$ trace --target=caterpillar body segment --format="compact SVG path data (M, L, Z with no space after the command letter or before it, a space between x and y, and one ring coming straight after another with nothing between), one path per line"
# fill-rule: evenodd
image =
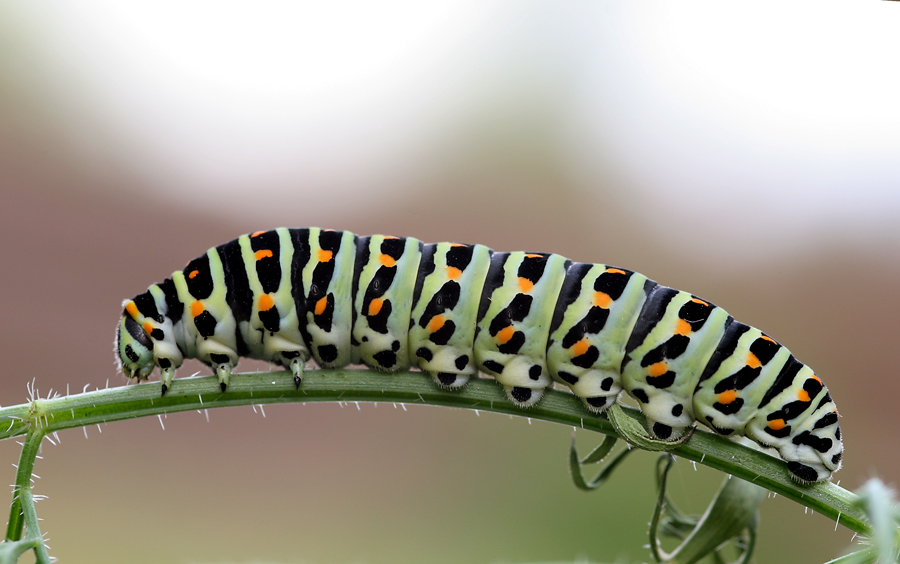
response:
M547 361L553 379L569 387L591 411L599 413L605 410L618 396L622 389L621 369L626 345L640 314L649 289L656 285L641 274L600 264L572 263L567 270L566 278L561 288L551 324L551 334L547 350Z
M645 302L637 324L626 347L626 354L622 364L622 372L626 390L641 402L642 409L647 416L651 431L657 438L665 440L681 437L694 420L693 401L694 389L701 373L718 344L726 325L731 319L725 311L688 293L661 286L654 286Z
M497 379L514 404L532 406L554 381L569 387L593 413L602 413L625 389L639 404L656 439L675 440L698 420L723 435L744 436L778 451L795 479L805 482L825 480L840 467L843 449L836 408L822 381L784 347L762 332L735 320L722 309L692 294L659 285L639 273L606 265L577 263L555 254L494 252L482 245L424 244L416 239L381 236L361 237L342 231L282 228L243 236L212 249L125 304L115 343L122 372L131 378L147 379L155 366L161 367L164 394L184 358L196 358L214 369L224 390L240 356L266 360L291 370L299 387L304 364L310 359L326 369L361 363L388 373L413 367L427 371L440 387L459 388L480 371Z
M405 370L410 367L408 334L410 325L413 293L416 282L422 251L422 242L412 238L399 238L378 235L369 237L361 237L358 243L354 281L354 317L352 335L350 343L353 363L366 365L389 371Z
M532 405L539 400L544 390L552 383L546 361L546 354L550 324L569 261L558 255L494 252L491 259L491 264L483 290L476 329L475 356L480 370L496 378L504 388L511 400L524 407Z
M345 366L351 363L351 349L345 344L350 342L353 323L353 279L356 263L357 238L353 233L309 228L311 229L290 229L295 248L301 251L294 256L292 271L301 274L295 280L293 291L305 341L310 347L312 356L316 363L324 368L333 368ZM307 259L304 249L309 249Z
M482 291L491 263L492 251L485 246L441 243L423 246L420 271L413 294L412 320L409 328L410 364L430 373L437 384L443 387L456 388L463 386L478 372L473 352L477 325L471 321L476 319L482 299Z

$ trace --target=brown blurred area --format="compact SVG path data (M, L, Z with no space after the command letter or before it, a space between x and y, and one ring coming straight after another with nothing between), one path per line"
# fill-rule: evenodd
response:
M112 341L122 302L209 248L245 232L288 224L486 244L496 249L556 252L584 262L604 262L638 270L665 284L701 295L779 339L824 379L841 412L846 451L840 484L853 490L873 475L895 485L900 477L896 360L900 300L895 235L861 245L839 234L791 257L775 252L768 263L720 269L659 237L631 193L630 178L599 154L596 178L573 173L563 147L554 141L552 111L537 106L506 113L490 107L446 135L428 161L372 179L366 190L389 194L377 207L348 201L340 213L317 214L316 198L327 197L327 187L297 183L309 196L309 207L286 211L273 202L272 223L220 215L151 197L156 187L129 163L103 154L89 161L77 147L81 134L25 87L0 74L0 359L0 404L25 402L26 383L34 380L41 393L126 385L113 364ZM653 506L652 455L637 455L609 486L589 496L574 490L565 467L570 429L492 415L425 407L289 405L267 407L264 414L246 408L174 415L162 420L144 419L63 432L59 447L45 444L36 492L50 497L37 506L54 555L66 562L378 562L477 562L561 560L585 556L595 560L644 559L645 526ZM818 562L837 556L852 535L782 499L765 501L759 561ZM699 512L720 478L682 461L673 488ZM9 440L0 446L4 461L16 463L18 446ZM247 185L246 206L258 206L261 187ZM726 219L709 225L709 237L734 226ZM11 484L15 470L7 465L6 478ZM202 368L186 365L181 376ZM585 445L597 439L578 435ZM495 109L502 118L485 119Z

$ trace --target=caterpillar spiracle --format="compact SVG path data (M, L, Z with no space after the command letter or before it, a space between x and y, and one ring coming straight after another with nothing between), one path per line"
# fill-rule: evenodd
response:
M174 372L186 358L196 358L214 369L224 390L240 356L264 360L287 367L300 387L305 362L311 359L325 369L360 363L388 372L415 367L429 373L440 387L460 388L480 372L497 379L512 402L524 408L535 404L554 381L569 387L592 413L602 413L624 390L637 401L655 438L674 441L698 420L722 435L746 436L762 446L776 449L794 478L804 483L828 479L840 467L843 448L836 408L823 382L787 349L761 331L733 319L726 311L689 293L661 285L636 272L606 265L574 262L554 253L496 252L482 245L425 244L414 238L358 236L346 231L280 228L246 235L211 249L142 294L126 301L115 341L121 370L126 376L146 380L156 366L161 370L163 395L173 384Z

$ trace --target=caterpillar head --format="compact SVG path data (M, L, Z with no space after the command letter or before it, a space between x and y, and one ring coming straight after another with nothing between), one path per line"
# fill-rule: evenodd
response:
M116 340L116 351L119 368L127 377L142 380L147 379L155 367L154 348L153 341L143 328L130 316L126 314L122 318L119 324Z

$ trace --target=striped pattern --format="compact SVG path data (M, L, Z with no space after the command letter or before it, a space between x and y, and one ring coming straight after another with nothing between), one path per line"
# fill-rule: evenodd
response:
M842 446L836 408L820 379L785 348L760 331L734 320L724 310L691 294L662 286L635 272L600 264L577 263L555 254L493 252L482 245L426 244L412 238L364 237L341 231L284 228L246 235L213 249L125 304L116 344L124 374L145 380L157 365L161 369L164 394L185 357L198 359L215 369L224 391L240 356L266 360L291 370L299 387L307 360L329 369L358 363L389 372L415 367L429 372L440 387L459 388L480 371L498 380L512 402L524 407L535 404L554 381L569 387L592 413L600 413L614 402L623 389L638 402L656 439L675 440L698 420L724 435L742 435L779 452L795 479L805 482L824 480L840 467Z

